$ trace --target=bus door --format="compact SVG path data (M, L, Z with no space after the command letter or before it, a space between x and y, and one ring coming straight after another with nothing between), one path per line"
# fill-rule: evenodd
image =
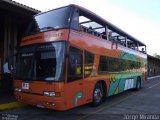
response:
M65 93L67 104L68 108L78 106L83 104L82 102L83 94L83 90L82 92L83 88L83 51L77 48L71 46L69 50L68 65L68 75L67 80Z

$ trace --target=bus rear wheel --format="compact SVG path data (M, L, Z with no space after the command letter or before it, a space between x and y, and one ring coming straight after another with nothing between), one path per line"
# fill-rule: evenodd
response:
M95 106L99 106L102 102L103 95L103 91L100 83L96 84L96 85L93 92L93 98L92 105Z

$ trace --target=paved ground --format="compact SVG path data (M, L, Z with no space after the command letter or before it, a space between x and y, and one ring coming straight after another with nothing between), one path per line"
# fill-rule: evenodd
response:
M101 106L97 107L92 107L88 105L86 105L69 110L65 112L60 112L52 110L46 109L42 109L31 106L24 106L20 108L13 109L2 111L0 111L0 120L2 117L2 120L8 120L5 118L9 118L13 120L30 120L28 119L35 120L85 120L135 120L139 120L137 119L146 120L160 120L160 77L156 77L158 78L153 78L149 80L146 84L144 88L137 92L135 91L128 91L118 95L109 98L104 102L103 102Z

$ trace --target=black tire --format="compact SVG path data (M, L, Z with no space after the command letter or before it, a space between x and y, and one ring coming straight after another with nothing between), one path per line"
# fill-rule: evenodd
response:
M102 102L105 102L107 99L106 93L106 89L105 84L102 83L102 89L103 95Z
M93 97L92 106L99 106L102 102L103 96L103 92L101 84L97 83L93 91Z
M141 78L139 77L138 76L136 84L136 88L135 88L138 92L141 88Z

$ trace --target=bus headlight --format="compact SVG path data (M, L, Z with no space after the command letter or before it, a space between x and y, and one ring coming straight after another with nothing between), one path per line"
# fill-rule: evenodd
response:
M19 88L15 88L16 93L17 92L21 92L21 89Z
M53 97L55 96L55 92L44 92L44 96L48 96Z

